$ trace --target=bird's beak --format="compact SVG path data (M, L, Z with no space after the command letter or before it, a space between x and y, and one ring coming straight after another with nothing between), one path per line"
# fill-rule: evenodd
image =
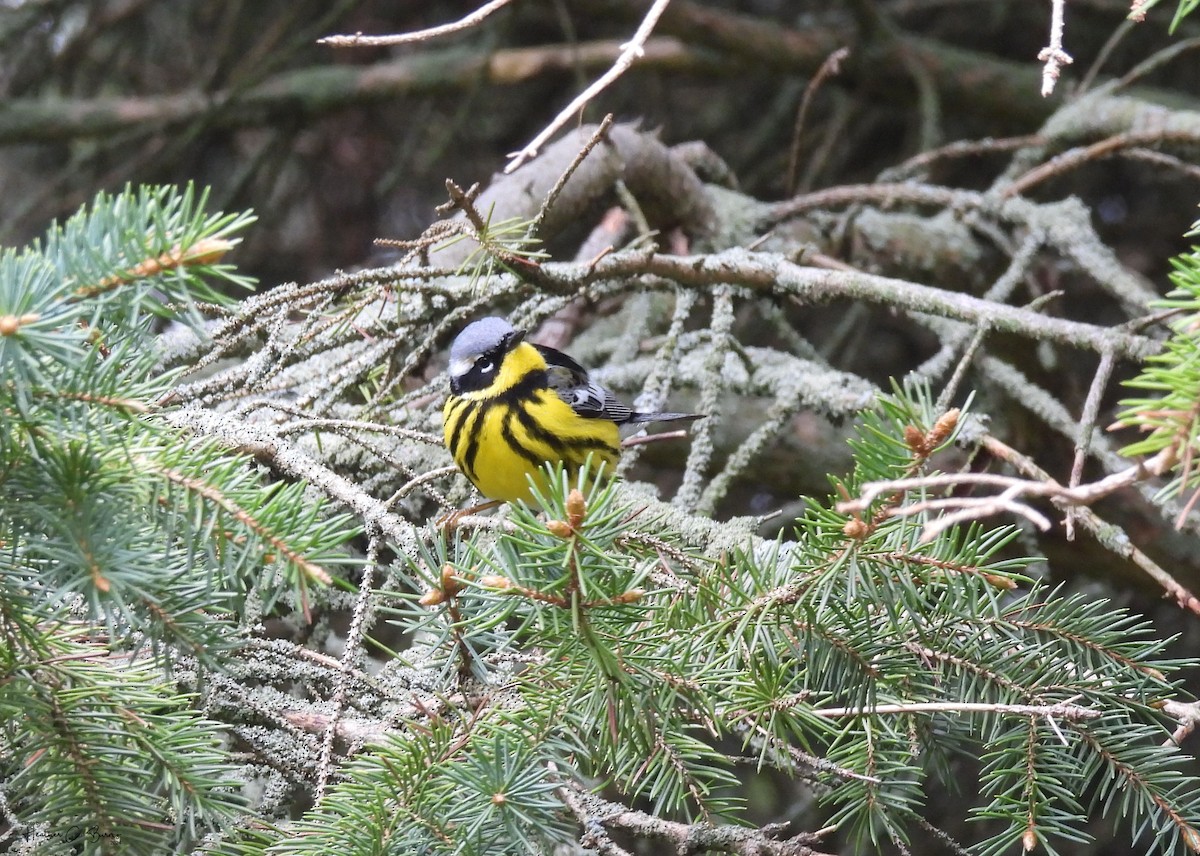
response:
M523 341L528 331L521 329L516 329L511 333L509 334L505 342L505 351L510 351Z

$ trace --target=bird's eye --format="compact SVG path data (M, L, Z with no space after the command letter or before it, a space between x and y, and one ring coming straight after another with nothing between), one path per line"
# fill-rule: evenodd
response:
M482 360L476 363L476 369L484 374L492 372L494 368L494 363L490 360Z

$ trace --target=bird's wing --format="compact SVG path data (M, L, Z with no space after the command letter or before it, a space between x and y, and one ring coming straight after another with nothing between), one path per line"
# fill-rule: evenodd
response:
M544 345L534 345L546 361L549 386L578 414L586 418L603 418L621 425L630 419L633 410L624 404L608 389L591 379L586 369L568 355Z

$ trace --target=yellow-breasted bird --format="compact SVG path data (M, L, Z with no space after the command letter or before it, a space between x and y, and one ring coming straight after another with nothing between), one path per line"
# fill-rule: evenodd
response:
M604 461L610 473L620 454L619 425L695 419L697 414L636 412L618 400L612 392L590 378L587 371L572 358L552 348L524 342L525 331L516 329L503 318L487 317L471 323L458 334L450 349L450 394L443 411L445 443L457 465L486 498L499 501L534 500L528 477L544 489L543 463L562 461L570 473L578 470L590 454L595 467Z

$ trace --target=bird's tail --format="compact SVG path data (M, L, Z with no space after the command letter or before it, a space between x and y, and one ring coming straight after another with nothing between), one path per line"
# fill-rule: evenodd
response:
M706 414L696 414L665 412L658 412L644 413L634 411L625 421L629 424L636 424L660 422L683 421L688 421L705 418Z

